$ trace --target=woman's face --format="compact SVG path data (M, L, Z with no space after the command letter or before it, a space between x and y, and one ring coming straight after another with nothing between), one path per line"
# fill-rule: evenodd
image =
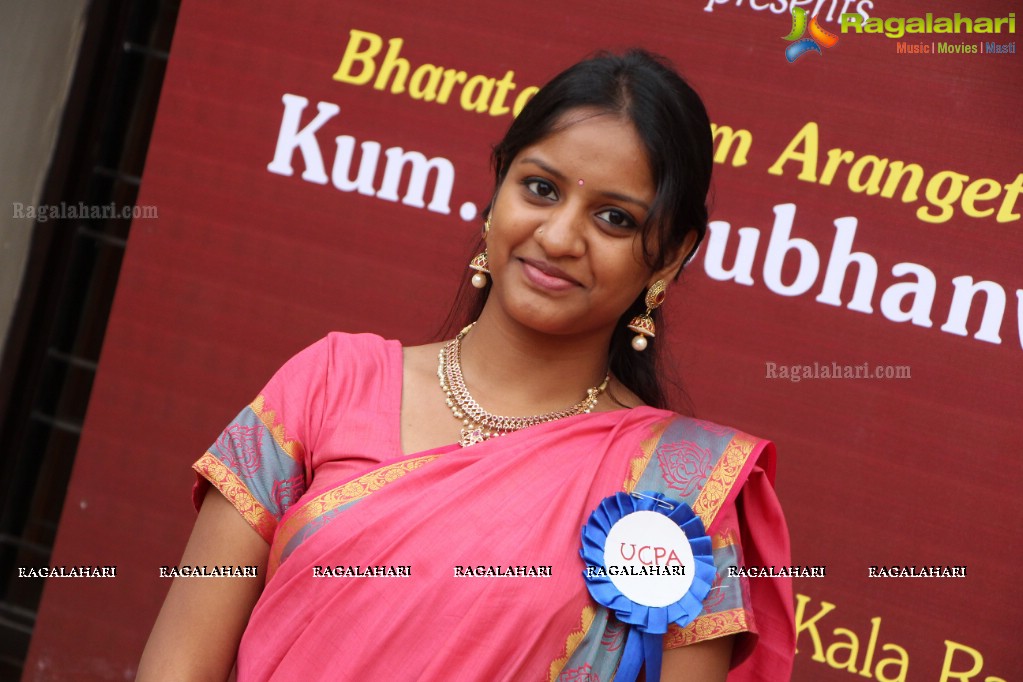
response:
M493 286L486 307L494 305L515 321L529 328L552 334L607 334L639 294L656 279L674 275L675 262L655 274L644 261L640 226L646 220L655 196L655 185L642 142L630 121L614 115L589 109L574 109L563 115L553 133L521 151L512 161L493 205L487 247Z

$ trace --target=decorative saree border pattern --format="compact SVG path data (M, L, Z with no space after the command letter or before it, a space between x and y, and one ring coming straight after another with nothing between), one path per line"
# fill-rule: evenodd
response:
M277 417L275 411L266 409L265 396L260 393L249 406L264 425L281 450L294 460L300 463L304 460L304 449L302 444L299 440L288 439L284 425L277 422Z
M664 649L670 649L689 645L697 642L748 631L750 627L748 615L745 609L737 608L724 611L702 615L682 629L672 623L664 637Z
M212 484L239 512L264 540L270 543L277 525L275 517L252 495L247 487L235 473L208 450L192 467L194 471Z
M629 493L633 492L653 455L656 450L661 438L671 419L667 419L651 427L651 436L640 443L640 455L631 460L629 474L623 483L622 490Z
M758 440L744 433L737 432L727 446L693 505L693 509L703 520L706 527L710 527L728 496L735 482L741 473Z
M557 659L552 662L549 668L548 682L556 682L560 676L563 669L592 626L596 612L596 608L590 604L582 608L580 629L569 634L566 640L564 656Z
M740 544L737 531L731 528L727 528L723 532L717 533L712 536L712 549L716 550L722 548Z
M321 494L305 503L281 522L269 561L268 576L272 574L280 564L282 553L292 536L313 520L344 505L354 502L367 496L441 456L437 454L400 461L377 469Z
M668 482L661 469L664 463L654 458L667 434L701 445L695 451L706 454L713 463L702 488L690 499L694 510L708 529L725 504L736 483L760 440L741 432L701 421L673 416L651 426L649 436L639 443L639 452L629 462L627 475L621 489L627 493L636 490L645 475L650 475L650 464L656 462L658 479L651 489L659 489ZM684 628L672 624L664 638L664 649L671 649L701 641L752 630L752 613L741 607L702 614ZM573 658L589 633L598 613L606 611L603 607L588 613L592 605L583 610L584 620L582 629L571 633L567 638L564 656L551 663L548 682L563 682L560 676L566 666L581 663ZM724 529L711 535L720 577L722 569L717 553L741 551L740 537L735 529ZM746 586L741 579L735 587L745 594ZM710 436L710 442L702 439ZM719 577L718 588L722 588Z
M639 454L630 460L627 475L622 484L622 491L630 493L635 490L654 453L665 430L673 419L669 418L661 421L651 427L649 436L640 442ZM557 682L563 670L592 627L596 612L596 608L591 604L583 607L581 619L581 628L569 634L566 640L564 655L556 659L550 664L548 682Z

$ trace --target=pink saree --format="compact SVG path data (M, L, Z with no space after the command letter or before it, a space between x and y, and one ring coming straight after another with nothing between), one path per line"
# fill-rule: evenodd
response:
M790 581L728 577L728 565L788 565L788 534L772 488L774 450L771 444L724 427L649 408L588 414L534 427L464 449L455 445L405 456L399 453L396 404L400 406L401 346L372 336L333 334L290 361L194 467L201 477L195 496L200 504L207 480L219 489L271 545L266 587L251 616L238 653L238 680L476 680L612 680L628 630L587 595L579 552L581 527L601 499L619 491L656 491L686 502L702 517L713 540L718 577L697 620L664 636L666 648L738 633L730 680L788 680L794 645Z

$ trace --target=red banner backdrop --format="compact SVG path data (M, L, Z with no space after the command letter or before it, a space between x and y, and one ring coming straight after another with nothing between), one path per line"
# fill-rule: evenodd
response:
M933 3L884 0L569 2L552 5L463 2L283 3L215 0L183 4L139 202L158 207L159 220L138 221L133 231L56 547L56 565L117 565L114 579L51 579L46 589L25 679L129 679L168 586L157 568L177 563L192 521L189 465L287 357L331 330L370 331L415 344L435 335L447 310L491 188L487 153L535 86L594 49L640 45L669 56L704 95L718 136L714 208L708 241L668 300L669 327L656 341L670 344L696 413L774 439L780 451L778 488L790 522L795 563L827 566L824 578L797 579L797 680L1009 680L1023 671L1019 643L1021 486L1023 305L1020 98L1023 70L1015 49L1015 2ZM792 5L817 13L820 30L804 29L817 47L787 62ZM954 567L966 577L897 577L905 567ZM842 11L872 18L861 33L840 31Z

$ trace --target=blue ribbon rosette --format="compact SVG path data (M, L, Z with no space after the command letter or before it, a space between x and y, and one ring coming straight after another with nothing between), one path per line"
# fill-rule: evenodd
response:
M583 528L581 556L586 564L583 574L589 592L595 601L614 612L619 620L631 626L615 679L629 681L637 679L642 665L646 663L646 681L651 682L660 680L663 635L673 622L682 628L696 618L716 576L711 543L701 520L686 503L670 499L658 492L620 493L601 501Z

